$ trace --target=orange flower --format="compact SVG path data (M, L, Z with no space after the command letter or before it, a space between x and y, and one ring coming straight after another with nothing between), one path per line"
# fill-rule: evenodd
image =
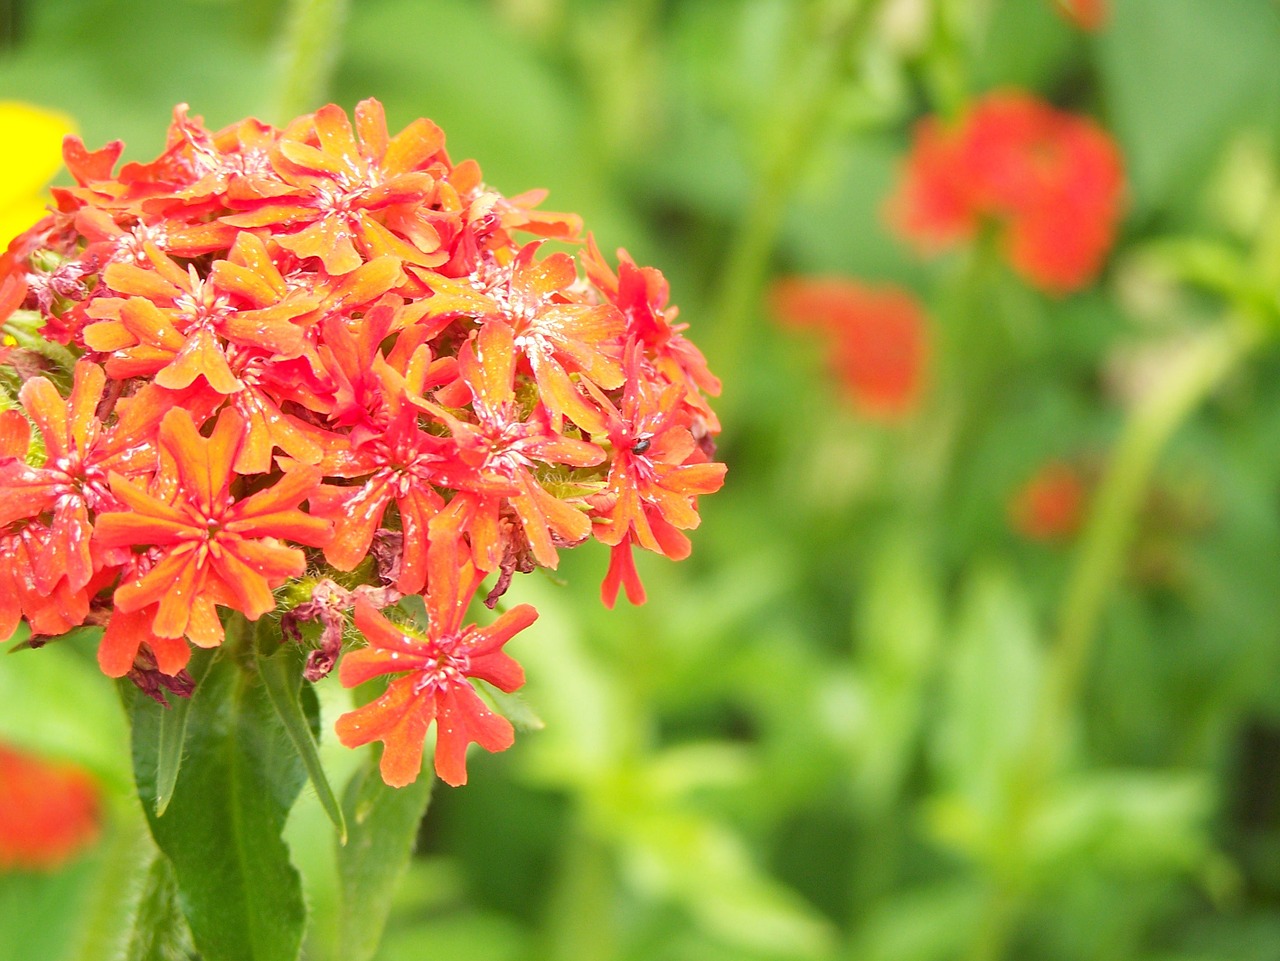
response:
M397 674L381 697L340 717L335 725L340 742L353 748L378 740L385 743L380 768L385 783L398 787L414 782L421 770L425 734L434 720L437 727L434 766L441 779L454 787L466 783L465 753L472 741L493 753L512 745L515 731L506 719L489 711L467 678L480 678L509 693L524 684L523 668L501 649L512 637L533 623L538 614L529 604L516 605L487 627L461 623L483 575L465 561L460 565L451 545L437 540L430 553L430 591L426 597L429 625L423 637L389 622L364 596L355 598L355 624L371 646L347 653L339 669L342 686L353 687L380 675Z
M94 535L103 547L154 546L161 557L145 574L123 581L114 592L117 610L127 613L158 603L152 629L158 637L187 637L201 647L219 646L225 636L214 604L234 607L254 621L277 606L271 590L305 571L303 551L279 542L283 538L312 546L324 546L332 535L331 523L298 510L298 504L317 489L321 477L316 469L300 465L272 486L238 500L232 493L233 465L245 435L244 420L232 409L223 410L209 438L201 437L190 414L183 408L167 412L158 431L161 460L167 469L156 486L177 491L176 496L163 500L115 472L110 475L111 490L127 510L100 515Z
M1028 282L1050 293L1061 294L1084 287L1096 276L1114 240L1123 183L1122 161L1112 138L1091 119L1062 112L1028 94L1016 90L988 94L953 126L931 116L919 122L898 190L886 205L891 227L925 254L973 237L985 219L994 223L1009 262Z
M890 422L914 411L924 386L928 352L927 323L922 307L908 291L890 285L874 286L843 278L789 278L776 283L771 296L774 312L787 327L817 329L829 339L831 367L848 391L858 411L868 418Z
M100 807L98 786L87 773L72 765L52 762L0 743L0 870L52 870L58 868L93 842L99 833Z
M1108 16L1107 0L1054 0L1054 5L1060 14L1081 29L1092 32L1100 30L1104 25Z
M1050 462L1041 467L1011 499L1009 505L1009 521L1014 530L1028 539L1040 541L1060 541L1069 538L1077 532L1081 524L1086 493L1084 483L1079 473L1070 465L1060 462Z

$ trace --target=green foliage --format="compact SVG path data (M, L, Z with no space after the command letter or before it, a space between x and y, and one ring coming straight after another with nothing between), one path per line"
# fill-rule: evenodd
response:
M406 868L414 848L418 830L431 795L433 779L425 775L404 789L390 788L382 782L375 763L368 763L355 774L345 792L343 806L346 822L350 824L350 835L338 853L341 900L339 923L339 958L363 961L373 957L381 937L396 887Z
M108 786L106 825L99 847L58 874L0 874L0 955L37 961L287 960L638 961L1269 960L1280 952L1280 564L1280 296L1280 12L1273 0L1113 0L1104 30L1084 35L1053 11L1054 0L699 0L681 3L622 0L371 0L350 5L330 94L347 108L368 95L384 100L393 128L426 115L446 129L454 158L473 156L502 191L550 187L549 208L581 212L606 254L621 246L665 271L692 337L726 383L720 457L730 465L726 490L707 500L687 563L640 557L649 605L605 612L597 596L607 557L597 546L567 552L552 578L518 577L508 601L535 603L541 618L509 646L530 680L516 697L484 691L519 727L512 751L473 759L467 788L384 787L372 753L336 746L331 724L350 699L334 682L298 684L298 650L197 654L198 694L168 710L130 692L127 713L93 661L98 630L0 657L0 739L85 765ZM1118 245L1096 285L1055 298L1026 288L989 245L922 259L890 233L883 214L917 118L1014 85L1100 119L1124 152L1128 199ZM158 152L173 103L187 101L215 127L254 112L278 122L283 2L22 3L17 40L0 52L0 90L75 115L91 148L120 136L133 159ZM860 418L825 371L822 343L771 324L768 283L798 273L903 283L924 302L931 319L930 388L915 417L885 425ZM1035 542L1012 528L1008 507L1025 480L1050 459L1076 465L1094 501L1085 533ZM1240 336L1210 370L1196 369L1196 350L1227 330Z
M228 650L212 660L191 701L183 753L199 762L182 764L165 814L156 815L161 769L150 762L160 752L162 726L157 716L165 710L140 694L133 696L133 750L138 792L157 844L172 864L180 901L201 955L211 961L285 961L298 955L305 915L299 876L281 837L285 819L305 779L306 769L258 678Z

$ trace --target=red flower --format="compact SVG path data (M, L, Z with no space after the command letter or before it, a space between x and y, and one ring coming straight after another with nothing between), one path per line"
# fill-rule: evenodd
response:
M792 278L777 282L772 292L772 305L781 322L791 327L816 329L829 339L831 367L848 391L858 411L868 418L889 421L908 414L916 408L924 385L928 354L927 319L917 300L906 290L888 285L874 286L843 278L816 279Z
M1072 537L1080 527L1086 494L1085 485L1079 473L1071 466L1061 462L1050 462L1039 469L1012 497L1009 504L1009 517L1012 528L1026 538L1039 541L1059 541Z
M601 415L574 386L569 371L580 371L585 380L607 390L621 387L623 380L618 351L625 321L614 305L593 303L571 295L568 289L578 280L573 260L562 252L553 253L540 262L533 259L540 245L535 242L522 247L509 268L492 268L467 285L443 279L432 280L436 295L428 304L432 315L464 314L479 319L500 319L512 328L515 348L527 358L543 402L557 419L566 416L583 429L597 433L602 427Z
M513 743L514 733L509 721L489 711L466 678L480 678L509 693L524 684L523 670L501 647L535 620L538 613L527 603L512 608L487 628L461 624L481 576L446 547L433 545L426 599L429 623L423 636L392 623L361 596L355 599L355 624L371 646L348 653L340 665L341 684L350 688L380 675L397 674L381 697L339 718L336 728L341 743L352 748L377 740L385 743L380 769L387 784L398 787L414 782L421 771L425 734L434 719L437 729L434 766L440 778L454 787L466 783L465 752L472 741L492 752L504 750Z
M90 775L73 765L49 761L0 743L0 870L52 870L61 866L92 843L98 835L100 824L100 803L98 787Z
M342 108L331 104L289 126L270 151L270 161L283 184L266 196L231 197L234 205L247 211L222 217L223 223L246 228L269 227L278 244L302 258L318 257L329 275L346 274L379 255L392 255L405 262L425 267L438 266L447 260L429 213L437 186L433 173L445 172L444 135L434 123L420 118L394 138L389 137L381 103L368 99L356 107L358 138Z
M953 126L931 116L918 123L913 147L905 162L901 184L887 207L893 229L926 253L974 236L984 220L994 221L1010 264L1032 284L1054 294L1083 288L1096 276L1114 239L1123 183L1122 162L1113 140L1091 119L1059 111L1028 94L1009 90L986 95Z
M472 464L493 485L489 494L478 490L473 511L484 514L485 530L497 532L503 500L508 500L521 525L537 563L554 569L557 565L556 545L573 545L588 538L592 525L584 509L551 496L531 471L535 464L589 467L605 461L605 452L594 444L553 431L546 406L540 403L524 415L515 393L516 352L512 330L500 320L489 320L472 341L463 345L458 354L459 375L471 393L476 424L465 423L438 407L437 414L449 425L462 459ZM501 557L500 537L489 537L478 555L486 561L485 570L494 569ZM472 526L472 541L478 548L476 530ZM493 492L510 489L505 498Z
M602 589L603 603L612 608L619 585L625 586L631 603L642 603L645 595L629 555L633 544L679 561L690 553L690 541L681 531L696 528L701 521L696 508L696 496L715 492L722 486L726 468L724 464L708 462L688 425L683 400L686 388L680 383L663 386L642 374L639 345L634 345L628 356L627 380L619 408L592 387L606 416L607 436L614 452L608 475L606 491L596 497L596 537L613 548L609 571Z

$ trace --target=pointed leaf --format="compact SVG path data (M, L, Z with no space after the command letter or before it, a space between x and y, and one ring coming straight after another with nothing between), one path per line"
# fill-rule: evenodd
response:
M257 661L264 688L286 732L304 765L322 806L338 833L340 843L346 845L347 831L342 810L321 764L312 717L318 721L318 705L314 691L309 684L302 684L302 661L293 648L283 647L269 657L258 656ZM311 711L305 708L301 698L309 694Z
M421 820L428 804L434 779L424 773L414 783L402 788L391 788L381 780L376 759L372 759L354 774L344 794L344 809L349 827L349 842L337 852L342 903L340 910L340 957L347 961L368 961L377 949L390 910L391 896L410 859Z
M306 772L258 677L225 652L212 663L190 702L185 742L185 756L165 815L156 816L157 784L156 743L147 728L161 723L147 712L165 710L135 695L134 722L143 729L134 741L134 762L138 791L155 840L172 863L180 900L199 953L207 961L292 961L298 956L305 916L300 880L281 835L287 815L304 781Z
M173 695L169 698L170 706L166 709L148 699L135 710L133 718L133 736L135 764L152 764L155 787L155 814L158 818L164 814L172 797L183 758L183 750L188 716L191 700ZM207 672L213 659L212 651L196 651L189 665L189 671L197 685Z
M180 908L176 881L172 865L161 852L156 851L142 883L127 943L120 957L125 961L166 961L173 958L193 957L194 953L190 930Z

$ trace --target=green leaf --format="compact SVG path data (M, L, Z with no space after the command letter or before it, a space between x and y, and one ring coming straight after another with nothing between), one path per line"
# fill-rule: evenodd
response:
M495 711L505 717L517 731L539 731L545 729L546 723L520 694L506 692L480 679L475 686L481 697L486 700Z
M126 961L167 961L174 958L191 957L194 953L190 931L180 909L177 885L172 866L167 857L157 851L143 881L129 938L121 957Z
M316 726L311 719L318 721L318 705L314 691L307 685L301 683L301 660L295 648L283 647L269 657L257 656L257 664L265 690L276 712L305 767L322 806L337 831L341 845L347 842L347 830L344 816L321 762L316 741ZM305 709L301 699L308 696L310 710Z
M946 674L942 718L935 731L934 755L941 784L950 795L934 809L935 829L960 847L981 849L995 837L1009 801L1007 790L1012 770L1023 756L1033 724L1043 668L1034 619L1022 586L1005 570L979 569L972 578L962 604Z
M180 900L198 949L206 961L293 961L298 955L305 917L300 880L281 835L289 811L305 779L305 770L257 675L223 651L213 661L192 698L187 721L185 754L165 815L155 815L158 788L157 737L161 707L136 694L134 700L134 760L138 791L156 843L172 862Z
M1274 65L1280 54L1280 31L1276 30L1276 7L1267 0L1223 0L1208 4L1195 0L1132 0L1115 6L1111 25L1099 36L1100 64L1114 129L1120 140L1138 208L1162 207L1195 195L1185 188L1206 170L1225 134L1242 123L1273 115L1280 98L1280 85Z
M341 899L339 926L340 950L338 956L347 961L368 961L376 951L389 914L392 894L412 855L419 826L430 798L434 778L424 773L414 783L402 788L390 788L381 780L375 761L371 761L357 771L345 791L343 805L349 830L349 840L338 852Z
M146 768L146 778L155 784L155 816L162 816L170 803L182 763L186 729L191 699L172 696L167 709L150 699L142 698L136 702L133 714L133 749L136 775L140 765ZM212 651L195 651L187 669L198 686L208 671L215 655ZM127 681L122 683L127 694L134 690Z

